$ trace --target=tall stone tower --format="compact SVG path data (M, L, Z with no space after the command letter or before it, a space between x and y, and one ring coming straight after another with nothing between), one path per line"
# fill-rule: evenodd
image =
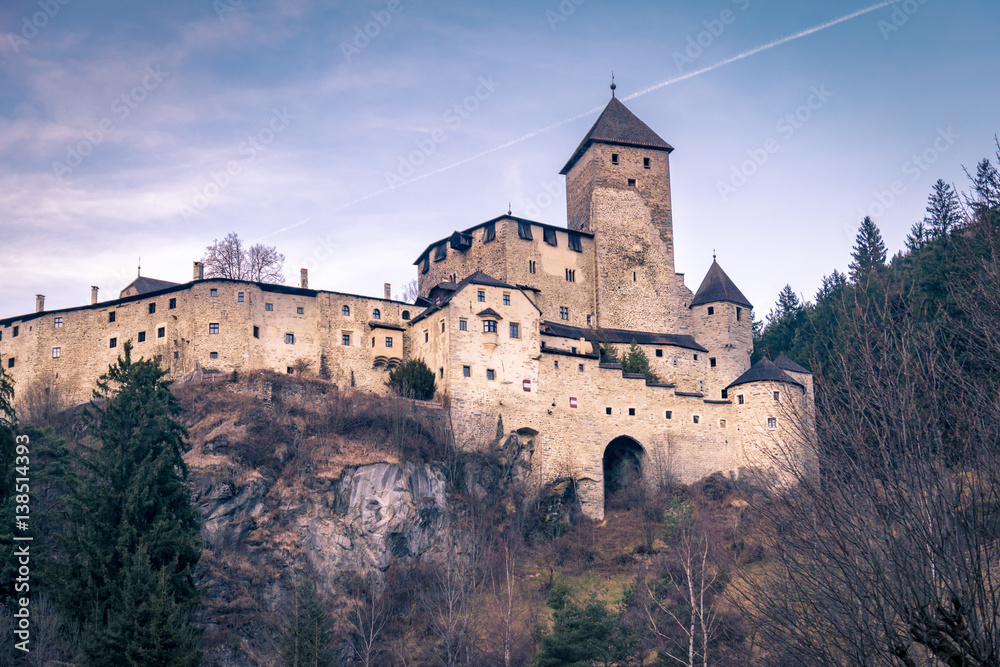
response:
M669 155L673 148L615 98L612 83L612 98L560 173L566 176L568 228L594 233L597 257L596 326L659 332L676 332L680 315L682 282L675 273L670 188Z
M709 368L705 378L703 390L707 398L720 399L722 390L748 370L753 349L752 324L752 305L728 276L713 257L713 262L689 306L694 334L699 343L708 349Z

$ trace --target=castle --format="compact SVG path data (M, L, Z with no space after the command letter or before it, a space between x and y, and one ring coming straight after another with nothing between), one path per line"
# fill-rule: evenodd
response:
M449 409L458 442L474 446L515 434L530 452L532 471L542 480L573 476L585 514L603 518L606 482L625 461L639 466L645 475L667 475L688 483L718 471L729 475L770 466L769 453L782 450L806 461L814 435L814 399L811 373L785 357L752 365L752 306L715 260L694 294L675 271L669 161L673 148L616 99L612 98L565 165L568 222L565 229L505 214L430 243L416 259L419 297L414 304L380 298L311 289L304 268L299 287L205 277L198 261L191 282L179 284L139 277L111 301L100 301L94 286L90 305L47 312L40 294L35 313L0 320L0 359L20 390L55 390L67 401L86 402L96 380L118 356L125 341L131 340L137 355L159 359L175 378L201 366L226 372L266 368L288 373L307 368L341 388L384 392L387 373L408 358L422 358L437 376L438 398ZM633 341L644 351L658 380L623 371L620 363L602 361L601 346L614 346L621 355Z

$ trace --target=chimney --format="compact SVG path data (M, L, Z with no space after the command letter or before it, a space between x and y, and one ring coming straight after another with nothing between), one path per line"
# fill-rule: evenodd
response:
M98 303L98 294L99 290L98 286L91 286L92 293L91 298L92 299L91 303L94 304Z
M308 288L308 268L300 268L300 287L304 289Z
M44 302L45 296L41 294L36 294L36 312L44 312Z
M204 280L204 267L203 263L199 261L195 261L193 264L193 280Z
M388 283L384 283L384 295L386 300L391 300L391 283L386 282Z

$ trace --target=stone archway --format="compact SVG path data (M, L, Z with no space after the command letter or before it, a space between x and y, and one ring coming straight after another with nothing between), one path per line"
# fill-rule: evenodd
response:
M605 505L606 509L618 507L625 508L629 507L639 491L643 473L642 469L645 451L637 441L627 436L620 436L608 443L603 456L603 470Z

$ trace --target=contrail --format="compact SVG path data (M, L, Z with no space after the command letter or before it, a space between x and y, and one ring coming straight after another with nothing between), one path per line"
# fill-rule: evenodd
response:
M843 16L753 48L736 55L700 69L660 82L622 98L627 101L671 85L694 77L787 43L826 29L895 3L900 0L885 0L885 1L853 12ZM494 147L435 170L423 174L392 187L386 187L336 207L329 212L339 211L392 190L455 168L469 162L525 141L569 123L594 114L604 109L602 105L538 129ZM304 224L309 220L304 220L260 238L266 238Z

